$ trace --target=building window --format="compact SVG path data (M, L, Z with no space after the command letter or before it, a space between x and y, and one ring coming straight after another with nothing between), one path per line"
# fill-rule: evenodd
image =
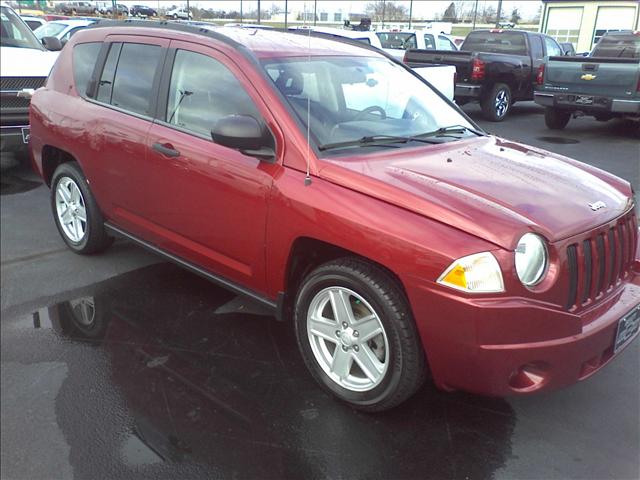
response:
M338 12L340 13L334 13L334 22L341 22L342 20L342 13Z
M321 12L320 15L320 21L328 21L328 13L324 12Z
M546 33L560 43L564 43L569 42L575 46L577 44L579 35L579 29L549 29Z

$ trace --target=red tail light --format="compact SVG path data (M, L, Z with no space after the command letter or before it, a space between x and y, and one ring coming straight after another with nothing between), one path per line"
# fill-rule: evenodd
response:
M473 60L472 67L471 80L483 80L485 75L485 62L477 58Z
M536 84L539 85L543 85L544 83L545 64L543 62L538 68L537 74L536 77Z

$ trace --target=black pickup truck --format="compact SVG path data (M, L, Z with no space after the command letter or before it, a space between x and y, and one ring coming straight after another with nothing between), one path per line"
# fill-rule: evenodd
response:
M448 64L456 67L457 77L455 92L456 103L462 105L470 101L480 101L484 118L491 121L502 121L508 114L514 101L533 100L537 71L545 56L563 55L563 50L553 38L539 33L517 30L477 30L468 34L459 51L431 50L407 50L403 61L409 66L416 67L426 64Z

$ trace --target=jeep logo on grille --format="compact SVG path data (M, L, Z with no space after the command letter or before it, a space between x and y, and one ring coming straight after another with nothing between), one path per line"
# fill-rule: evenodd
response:
M591 209L591 210L596 211L603 208L606 208L606 204L602 201L596 201L596 202L588 204Z

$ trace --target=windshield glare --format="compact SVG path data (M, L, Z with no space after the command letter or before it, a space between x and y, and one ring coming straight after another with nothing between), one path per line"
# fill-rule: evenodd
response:
M319 147L328 144L356 141L364 137L384 135L395 136L414 136L432 132L440 128L455 125L474 128L470 123L427 85L400 66L384 58L374 57L314 57L313 58L271 59L264 62L264 67L276 86L288 101L306 129L307 125L307 104L310 103L309 128L312 139Z
M41 39L48 36L56 37L66 28L66 24L51 22L38 27L34 32L34 33L38 39L42 40Z
M28 48L42 50L44 49L31 30L12 10L6 7L0 7L0 30L1 34L0 39L0 44L4 47L9 47Z

